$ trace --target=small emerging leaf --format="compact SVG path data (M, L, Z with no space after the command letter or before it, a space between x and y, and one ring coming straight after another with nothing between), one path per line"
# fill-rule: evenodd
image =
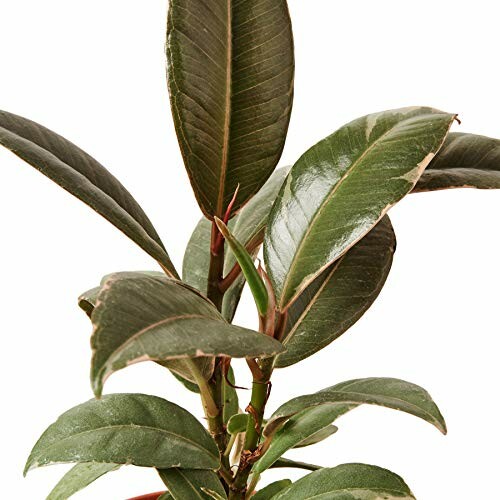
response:
M110 463L104 463L91 462L87 463L79 463L67 472L50 493L46 500L66 500L71 496L83 489L102 476L107 473L118 469L121 465Z
M227 425L227 431L231 434L237 434L243 432L246 430L249 417L248 413L237 414L232 416Z
M325 468L307 475L272 497L272 500L307 500L313 498L333 500L415 500L414 496L401 477L385 469L371 465L359 464L345 464L332 468Z
M189 412L174 404L158 397L139 394L113 394L98 400L91 400L73 408L62 415L44 433L34 447L28 459L25 469L25 473L34 468L59 463L98 462L112 464L131 464L141 466L162 468L181 467L196 469L216 469L219 465L219 454L214 442L203 427Z

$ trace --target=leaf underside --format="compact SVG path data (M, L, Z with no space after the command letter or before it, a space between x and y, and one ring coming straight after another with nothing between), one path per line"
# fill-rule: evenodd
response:
M222 218L238 186L239 191L232 211L237 211L261 188L276 166L283 148L292 106L294 65L292 31L286 0L255 0L251 2L240 2L233 0L171 0L168 14L167 37L168 83L174 122L184 160L197 200L204 214L210 219L214 216Z

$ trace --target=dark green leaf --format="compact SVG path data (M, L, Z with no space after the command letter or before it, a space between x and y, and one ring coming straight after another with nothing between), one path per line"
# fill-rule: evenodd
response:
M321 466L296 461L292 460L282 457L276 461L272 464L271 469L276 468L295 468L312 471L318 470L322 468Z
M48 496L46 500L66 500L71 496L83 489L102 476L107 473L118 469L121 465L110 463L102 463L90 462L88 463L79 463L67 472L54 488Z
M268 449L261 459L256 464L253 470L257 473L262 473L267 469L288 450L295 447L324 429L329 429L332 421L337 417L329 405L320 405L302 411L289 419L277 432L273 437L270 445Z
M0 143L25 161L92 208L130 238L155 259L170 276L177 277L177 273L156 231L141 207L119 181L98 162L79 148L59 135L32 121L4 111L0 111Z
M111 276L104 284L97 300L97 304L92 316L94 328L91 342L93 350L91 377L94 393L100 396L105 379L114 372L136 362L150 360L159 362L189 358L223 356L250 358L271 356L283 351L281 344L269 336L227 323L213 305L198 292L184 284L166 277L149 276L138 273L120 273Z
M219 465L218 451L214 442L203 427L189 412L174 404L158 397L139 394L112 394L104 397L100 400L91 400L68 411L46 430L34 447L26 464L25 473L31 469L57 463L100 462L118 464L131 464L141 466L163 468L178 467L196 469L216 469Z
M247 426L249 415L246 413L239 413L241 414L236 414L231 417L228 423L227 427L227 431L231 434L237 434L245 431Z
M239 409L239 404L238 397L235 387L234 389L235 381L234 371L230 366L227 376L227 380L224 380L222 387L224 404L223 413L223 421L227 424L232 416L238 413Z
M213 471L203 470L190 470L174 468L158 470L159 475L167 487L172 496L176 500L191 500L200 499L204 500L212 498L207 494L201 488L206 488L215 492L225 498L227 498L225 492L217 475Z
M317 499L340 500L379 500L383 499L392 500L415 500L414 496L402 478L386 469L374 466L362 464L345 464L332 468L325 468L311 473L275 495L272 500L288 499L299 500Z
M478 135L462 133L451 133L446 140L442 148L424 172L412 192L432 191L443 189L468 187L472 188L487 189L500 188L500 140Z
M245 247L231 232L224 222L216 217L215 221L219 230L233 252L252 293L260 315L264 316L268 308L268 294L266 286L257 271L254 264L254 258L248 252Z
M166 492L159 497L158 496L158 500L169 500L173 499L173 496L168 492Z
M323 405L329 406L336 418L351 409L363 404L371 404L403 411L423 419L437 427L442 433L446 434L446 424L438 408L426 390L414 384L393 378L365 378L343 382L310 395L300 396L289 401L276 410L267 425L268 432L274 428L276 423L281 421L308 409Z
M336 433L339 429L334 425L330 425L315 433L306 438L293 447L296 448L300 448L313 445L318 443L326 439Z
M428 108L405 108L369 115L351 122L307 151L292 168L278 196L270 215L264 246L266 266L275 290L279 309L284 310L321 273L373 228L386 212L412 189L425 168L442 145L455 116Z
M266 183L260 190L230 222L228 226L238 240L242 242L255 258L263 238L268 216L277 194L289 170L288 166L275 171ZM206 218L202 218L196 227L187 246L183 263L183 280L205 295L207 294L208 271L210 260L210 250L211 224ZM238 304L245 281L243 275L240 275L224 295L222 314L228 321L232 321ZM229 273L237 261L230 248L226 248L224 270L225 274Z
M287 350L277 358L276 367L284 367L293 364L313 354L329 344L350 328L364 313L371 305L382 289L390 269L396 244L394 232L387 214L375 227L345 254L320 275L299 297L289 309L286 329L283 342Z
M292 481L288 479L284 479L282 480L276 481L270 484L264 488L260 490L254 495L252 496L252 500L269 500L275 495L292 484Z
M233 212L237 211L259 190L276 166L283 148L292 105L294 65L292 31L286 0L257 0L253 2L237 2L233 0L213 0L208 4L203 0L172 0L170 4L167 33L168 80L175 127L187 170L200 207L208 218L215 216L222 218L238 186L239 190Z

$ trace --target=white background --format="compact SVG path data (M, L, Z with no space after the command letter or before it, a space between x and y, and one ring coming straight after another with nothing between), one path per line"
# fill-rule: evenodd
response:
M499 227L500 191L458 190L409 196L390 212L399 241L391 277L376 303L352 330L324 351L276 375L270 409L293 396L311 392L346 379L368 376L392 376L416 382L430 391L447 419L450 433L446 438L430 425L406 414L368 406L339 419L340 432L322 444L288 455L327 466L356 461L382 465L402 475L420 500L496 498L497 451L500 444L498 386L500 247ZM163 53L166 1L112 0L0 0L0 108L29 117L66 136L96 157L130 189L154 222L179 269L190 232L200 215L181 162L168 106ZM36 470L23 480L21 472L34 440L61 412L92 397L88 380L90 323L76 305L77 294L97 284L101 275L118 270L155 269L153 261L111 225L8 152L0 151L1 270L1 355L0 498L43 499L67 467L59 466ZM460 2L456 0L374 1L290 0L296 43L296 96L289 136L281 164L293 163L304 150L349 120L373 111L410 105L428 105L459 113L463 123L460 130L500 137L498 3L493 1ZM142 392L161 395L200 415L197 398L185 392L167 371L145 362L113 375L106 387L108 392ZM101 479L78 497L84 499L123 499L163 488L153 470L128 467ZM248 295L236 319L242 325L255 326L255 313ZM298 477L292 470L269 473L269 478ZM240 363L239 384L249 385L248 373Z

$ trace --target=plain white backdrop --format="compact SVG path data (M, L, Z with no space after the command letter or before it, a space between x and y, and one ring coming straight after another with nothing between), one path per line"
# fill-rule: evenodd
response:
M498 473L497 451L500 444L498 388L499 375L500 191L455 190L409 196L390 212L398 238L398 248L388 283L373 307L347 334L317 355L275 375L270 410L288 399L347 379L369 376L393 376L421 384L432 394L447 420L450 433L445 437L428 424L405 414L375 407L362 407L339 420L339 433L319 445L301 450L300 459L328 466L354 461L381 465L402 475L420 500L498 498L493 485ZM0 108L32 118L67 137L93 155L124 183L151 217L178 268L191 231L200 216L179 153L168 105L163 52L167 0L0 0ZM43 430L63 411L92 397L89 381L90 324L75 302L80 292L96 285L103 274L121 270L156 269L155 263L110 224L10 153L0 150L1 270L1 355L0 498L43 499L68 467L56 466L34 471L24 480L21 472L30 449ZM371 112L408 105L429 105L460 114L462 131L500 137L498 2L485 0L360 1L290 0L296 47L296 95L290 131L281 164L291 164L307 148L349 120ZM201 416L196 396L186 392L163 368L145 362L115 374L106 385L107 392L142 392L163 396ZM163 488L153 470L127 467L100 479L75 499L123 499ZM236 319L240 325L255 326L254 308L247 292ZM269 473L268 480L301 475L285 469ZM240 385L249 385L248 373L242 364L237 364Z

